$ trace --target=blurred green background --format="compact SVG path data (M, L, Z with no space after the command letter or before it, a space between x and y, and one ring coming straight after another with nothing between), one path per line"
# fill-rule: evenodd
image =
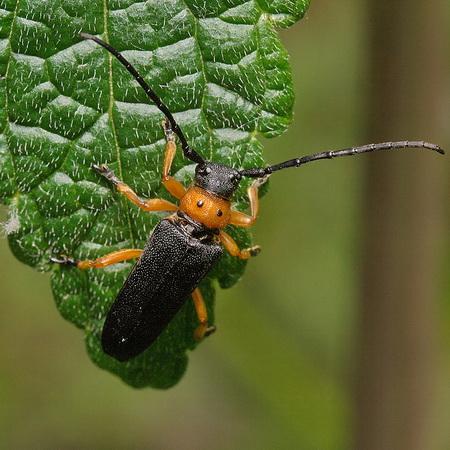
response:
M365 263L365 184L367 168L379 155L320 162L272 176L270 193L261 201L260 219L253 228L254 240L264 251L249 263L244 279L230 290L218 292L216 311L218 332L190 356L190 367L181 383L168 391L132 390L118 379L92 365L85 352L81 332L63 320L54 306L47 274L40 274L12 258L5 239L0 239L1 263L0 390L0 437L2 448L155 448L160 449L257 448L343 449L358 446L358 409L357 405L358 365L361 268ZM310 153L368 143L368 123L377 112L367 110L367 84L370 74L367 53L370 14L363 1L313 1L306 18L280 35L291 56L297 98L295 120L286 134L272 141L264 140L268 162L273 163ZM428 232L440 237L434 289L433 357L430 367L433 381L432 406L426 410L430 423L426 448L450 448L450 371L449 294L450 248L448 238L449 155L439 160L441 181L437 195L441 202L440 222ZM430 136L374 136L379 141L409 137L433 140L450 150L448 135ZM448 101L441 119L449 124ZM447 84L450 79L447 57ZM1 221L7 217L3 207ZM426 32L416 27L415 34Z

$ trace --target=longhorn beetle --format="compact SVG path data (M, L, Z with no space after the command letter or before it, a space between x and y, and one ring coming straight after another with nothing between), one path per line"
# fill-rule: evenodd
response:
M134 191L117 177L107 165L91 165L95 170L115 186L119 192L145 211L169 211L174 213L158 223L143 250L137 249L120 250L94 260L79 261L64 255L50 259L55 263L73 265L80 269L103 268L112 264L135 258L139 258L120 291L105 320L101 339L104 352L120 361L126 361L139 355L155 341L190 296L192 296L199 323L193 335L199 340L213 332L215 328L208 326L207 311L198 285L224 251L222 246L232 255L242 259L247 259L259 253L259 245L241 250L235 242L223 229L229 224L246 228L254 223L258 215L258 189L273 172L318 160L398 148L424 148L445 154L439 146L421 141L388 142L319 153L290 160L271 166L241 170L205 160L189 145L181 129L166 106L127 60L109 44L92 35L80 33L81 38L92 40L106 49L123 64L165 116L163 126L166 139L166 150L162 178L162 183L171 194L179 200L179 206L162 199L141 200ZM175 134L180 141L183 153L186 158L197 164L193 184L187 189L168 174L176 152ZM238 187L242 177L256 178L248 189L251 216L232 209L230 202L233 194Z

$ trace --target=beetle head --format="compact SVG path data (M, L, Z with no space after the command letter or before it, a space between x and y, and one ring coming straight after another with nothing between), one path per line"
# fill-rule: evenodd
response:
M207 161L196 166L194 184L199 187L218 196L230 199L233 194L236 190L242 178L241 173L237 170L228 166L213 162Z

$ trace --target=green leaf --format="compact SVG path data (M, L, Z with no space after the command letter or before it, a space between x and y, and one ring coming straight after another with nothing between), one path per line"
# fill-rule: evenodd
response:
M205 158L240 168L246 168L264 165L257 133L272 137L282 133L291 121L293 94L288 58L273 27L291 25L305 13L309 0L209 0L105 1L93 0L0 0L0 199L9 206L9 219L5 227L11 248L18 259L42 271L52 271L52 285L57 306L62 316L84 330L88 353L96 364L118 375L133 387L168 388L178 382L187 367L187 351L196 347L193 331L198 324L192 303L188 301L156 342L140 356L123 364L103 354L99 341L104 318L132 266L128 261L103 269L82 271L49 263L50 255L68 254L78 259L95 258L119 249L142 248L155 224L164 214L143 212L120 195L90 167L92 163L106 163L143 198L172 198L161 186L160 179L165 143L161 123L163 116L127 71L100 46L77 37L80 31L101 36L129 59L174 114L192 146ZM200 286L213 324L214 278L223 288L233 285L243 273L245 263L225 254ZM172 175L187 185L192 178L193 168L179 152L172 167ZM244 229L229 229L241 248L250 245L250 237ZM246 182L236 196L236 209L246 209Z

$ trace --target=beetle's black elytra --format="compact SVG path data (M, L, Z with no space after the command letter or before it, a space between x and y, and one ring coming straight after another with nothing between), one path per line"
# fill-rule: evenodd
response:
M194 335L198 340L214 331L214 327L208 327L206 307L198 286L200 282L223 252L223 247L232 255L246 260L260 252L259 245L241 250L236 243L223 229L229 225L248 227L254 223L258 215L258 189L273 172L292 167L297 167L312 161L398 148L425 148L444 154L443 150L437 145L422 141L388 142L319 153L290 160L272 166L239 170L222 164L206 161L189 146L182 131L169 110L128 61L110 45L95 36L80 32L80 37L92 40L105 48L120 61L142 87L150 98L166 117L163 123L167 143L162 178L163 184L173 196L179 200L179 206L162 199L152 199L143 201L104 164L91 166L102 176L109 180L128 199L146 211L170 211L174 214L159 222L153 231L144 249L128 249L114 252L94 260L81 261L65 256L51 259L57 264L76 265L79 269L100 268L125 260L139 258L120 291L106 318L102 333L102 345L104 352L120 361L126 361L139 355L153 343L173 318L188 298L192 296L197 313L199 324ZM187 189L169 175L172 162L176 152L175 135L179 138L184 156L197 164L193 185ZM248 190L251 214L247 215L231 209L231 199L243 177L256 178Z
M214 263L222 254L222 246L214 241L214 235L206 230L196 239L192 239L187 227L183 224L183 220L163 219L155 228L139 259L124 284L106 318L102 335L102 345L105 352L121 361L125 361L138 355L148 347L160 334L169 323Z

